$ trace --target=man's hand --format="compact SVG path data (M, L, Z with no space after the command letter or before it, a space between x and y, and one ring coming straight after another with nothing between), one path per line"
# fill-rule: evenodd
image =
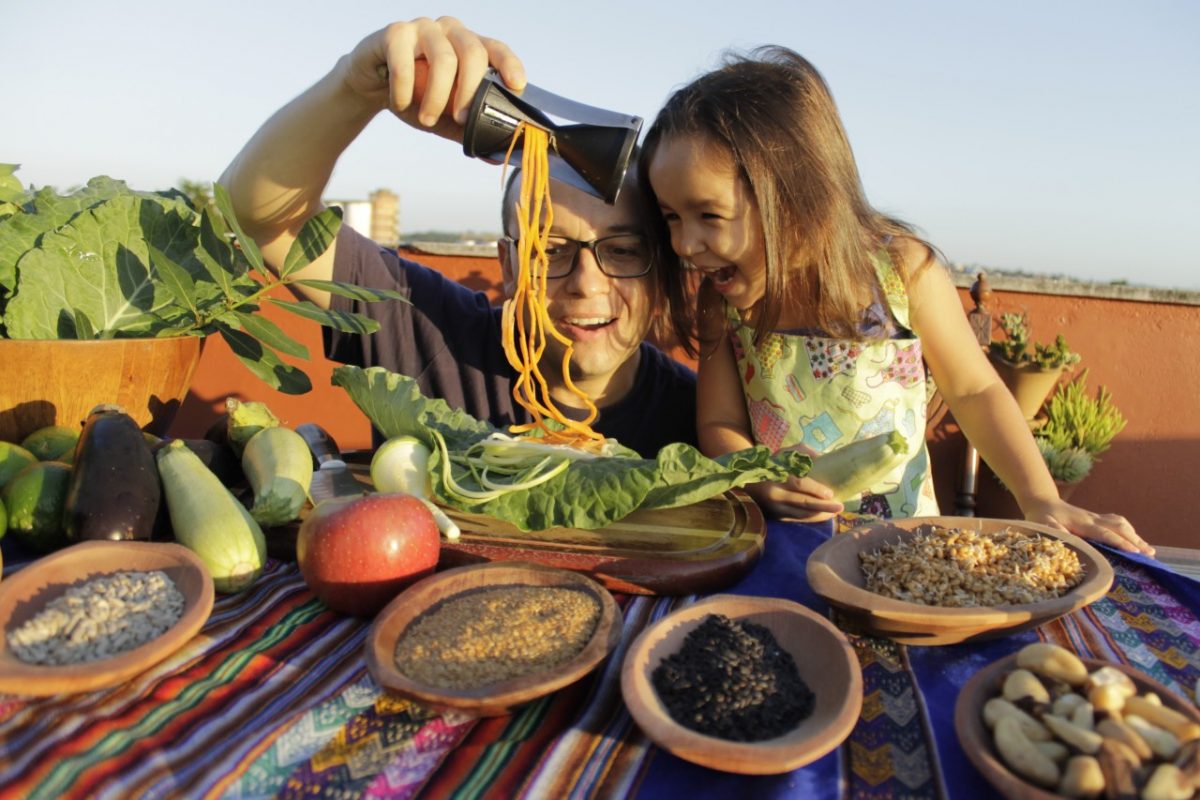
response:
M387 108L409 125L430 130L446 138L461 142L464 126L474 94L489 66L496 69L507 86L517 91L524 88L526 79L523 65L504 42L474 33L452 16L435 19L420 18L407 22L394 23L364 39L348 57L343 66L345 86L381 108Z

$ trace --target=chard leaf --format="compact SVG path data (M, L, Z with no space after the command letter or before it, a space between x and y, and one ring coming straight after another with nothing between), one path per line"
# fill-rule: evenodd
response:
M284 301L273 298L267 298L270 302L298 316L317 322L323 326L333 328L339 331L357 334L368 334L376 332L380 326L377 321L356 313L330 309L323 309L309 301Z
M261 315L247 313L235 310L234 314L240 325L240 328L269 347L292 356L305 359L309 359L309 351L305 346L290 336L271 320Z
M756 447L711 460L689 445L679 443L662 448L656 459L612 458L573 461L568 468L551 479L528 489L515 490L483 503L465 504L446 493L436 475L432 481L434 496L443 503L468 512L487 514L506 521L526 531L563 526L592 530L613 523L637 509L668 508L698 502L736 487L764 480L784 480L790 475L806 475L811 459L792 450L773 457L765 447ZM416 380L376 367L368 369L341 365L333 370L332 383L343 388L384 437L407 435L420 439L434 453L430 466L436 470L443 460L430 431L441 433L450 449L460 451L490 434L495 428L439 400L421 396Z
M308 219L302 227L287 254L279 277L283 278L298 270L308 266L327 251L337 235L342 223L342 213L340 208L330 207Z
M302 394L311 390L311 382L305 373L299 369L282 361L275 352L267 348L257 339L247 333L223 324L218 326L218 332L230 347L232 352L250 371L272 388L287 394Z
M197 260L219 287L226 298L232 299L236 296L233 287L234 279L245 273L244 265L237 257L237 252L228 239L227 230L221 217L212 213L207 208L201 215L199 245L196 250Z
M109 331L123 335L154 336L157 332L186 325L189 312L176 304L150 261L146 239L156 242L167 257L181 264L194 264L194 213L184 203L136 195L123 195L106 200L83 212L62 227L42 235L40 245L21 257L19 289L8 305L5 320L12 338L62 338L60 320L80 309L87 314L102 337Z
M242 253L256 271L265 278L269 278L271 274L265 264L262 254L255 241L244 233L233 210L231 199L226 188L218 182L213 184L214 201L225 222L234 233Z
M373 302L385 300L395 300L410 303L409 299L401 293L391 290L372 288L336 281L313 279L302 279L293 281L291 285L300 285L324 291L354 300L366 302Z
M155 246L147 244L148 251L152 266L157 270L162 279L163 286L177 303L195 313L196 309L193 300L196 290L195 283L190 274Z

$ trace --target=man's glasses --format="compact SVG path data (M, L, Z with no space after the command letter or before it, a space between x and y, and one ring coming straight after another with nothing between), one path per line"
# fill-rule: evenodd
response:
M590 250L604 275L615 278L635 278L649 274L653 265L653 254L645 237L640 234L616 234L584 242L564 237L550 236L547 242L547 278L564 278L571 274L577 265L580 249ZM505 240L515 246L516 240L506 235Z

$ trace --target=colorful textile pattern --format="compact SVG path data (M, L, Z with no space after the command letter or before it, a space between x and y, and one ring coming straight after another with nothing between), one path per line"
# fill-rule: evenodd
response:
M1040 637L1086 655L1131 664L1188 698L1200 672L1200 584L1145 558L1102 549L1113 563L1117 581L1107 596L1089 607L1027 633L986 642L944 647L906 647L871 637L848 635L863 670L864 690L861 719L841 747L801 769L775 776L749 776L713 771L679 759L650 743L629 716L620 697L620 668L627 649L643 629L695 597L617 597L623 613L622 639L612 657L586 679L500 717L476 719L453 713L441 714L382 692L367 672L362 652L369 625L326 611L305 587L294 565L271 561L263 578L243 595L221 597L201 634L171 658L113 690L50 698L0 697L0 798L148 797L311 798L616 798L710 797L821 800L828 798L992 798L998 796L966 760L954 736L953 707L958 691L978 669ZM763 559L728 592L787 598L830 615L803 579L806 558L831 535L832 526L770 522ZM846 525L864 520L847 514Z
M862 439L895 430L903 434L913 456L898 466L868 492L845 503L848 511L864 510L885 518L938 515L924 436L927 395L921 345L917 338L890 338L859 341L835 339L804 332L772 332L755 348L753 329L742 324L736 309L726 306L731 342L743 384L754 439L773 450L802 443L820 453ZM873 259L890 315L902 329L908 329L908 299L901 279L883 254ZM889 313L878 303L883 323Z

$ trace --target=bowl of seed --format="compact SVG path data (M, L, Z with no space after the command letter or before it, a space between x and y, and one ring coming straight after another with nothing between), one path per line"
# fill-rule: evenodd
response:
M33 696L46 696L96 690L120 684L156 664L180 648L201 629L211 613L214 597L211 575L197 556L185 547L171 543L123 541L91 541L74 545L30 563L0 584L0 692Z
M797 769L831 752L847 737L859 718L862 702L862 678L858 660L845 636L825 618L800 604L782 599L716 594L670 614L642 632L627 652L621 671L622 692L628 711L649 739L676 756L710 768L741 774L777 774Z
M368 636L365 655L370 673L384 690L439 710L453 709L478 716L498 716L510 713L514 708L579 680L592 671L616 647L621 635L621 613L609 592L587 576L571 571L522 562L496 562L450 569L418 581L395 598L376 617Z
M1028 630L1090 604L1106 594L1115 578L1111 565L1099 551L1077 536L1042 525L1023 521L964 517L930 517L889 520L869 524L832 537L812 552L805 567L810 588L837 609L842 629L890 639L908 645L943 645L997 638Z

